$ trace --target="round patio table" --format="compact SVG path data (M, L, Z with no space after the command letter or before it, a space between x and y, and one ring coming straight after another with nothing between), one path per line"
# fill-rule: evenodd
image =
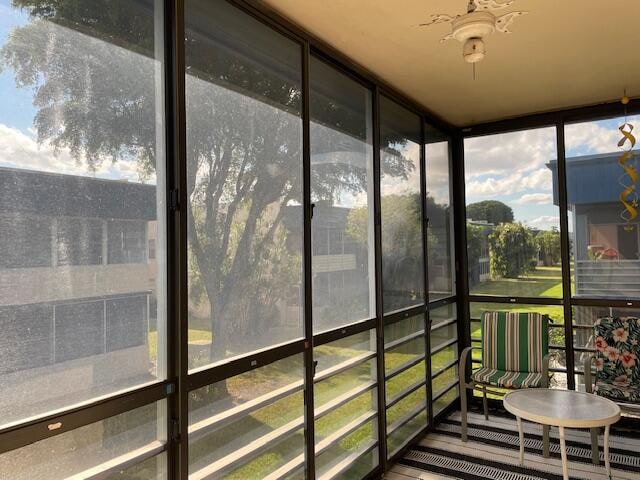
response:
M610 400L593 394L573 391L545 389L524 389L511 392L505 396L503 401L505 409L516 416L519 430L520 452L520 464L524 465L524 437L522 419L559 428L559 432L563 474L565 480L569 480L564 428L588 428L605 427L604 446L604 452L607 475L611 478L609 454L609 440L610 426L618 421L621 415L619 406Z

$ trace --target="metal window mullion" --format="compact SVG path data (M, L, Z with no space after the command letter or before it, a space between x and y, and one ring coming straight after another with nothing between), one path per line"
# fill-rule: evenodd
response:
M112 396L108 396L90 403L46 416L35 420L10 426L0 431L0 454L55 436L80 428L161 400L167 397L172 384L166 381L136 387L130 391Z
M452 180L454 223L455 264L457 303L457 309L459 350L471 345L471 331L468 278L468 263L466 229L466 191L464 157L464 138L460 132L451 139L451 150L450 169ZM471 366L467 365L464 372L458 372L458 374L466 377L471 374ZM436 397L432 397L432 402L436 401ZM467 391L460 393L470 395Z
M555 125L556 131L556 139L558 166L557 177L558 175L558 195L560 214L560 232L563 298L564 306L565 344L567 354L565 356L567 375L567 385L568 389L572 390L576 389L574 371L573 331L572 326L573 320L571 299L570 242L568 231L568 205L566 175L564 122L560 121Z
M164 0L165 87L166 181L166 211L161 213L167 216L166 262L167 268L167 346L167 377L176 379L175 389L168 402L167 427L168 442L167 457L169 478L173 480L188 480L188 393L187 389L188 371L188 275L186 206L188 201L187 194L186 145L185 66L185 11L184 0ZM156 259L159 252L156 247Z
M385 403L386 399L385 370L385 351L383 301L382 253L381 208L381 152L380 102L381 96L380 89L377 85L373 90L372 98L373 130L374 210L374 233L375 269L376 323L377 383L378 432L378 452L379 464L382 470L386 471L387 466L386 443L386 412Z
M310 124L311 120L310 105L310 66L311 56L309 43L306 39L302 45L301 67L302 71L302 142L303 156L302 160L303 172L303 238L304 242L303 253L304 297L304 349L303 353L304 363L304 426L306 479L315 480L315 435L314 376L315 371L314 360L313 311L313 301L312 290L313 286L312 267L312 223L313 209L312 203Z
M424 329L424 333L423 337L425 357L425 377L424 381L427 423L430 425L432 421L431 382L431 377L432 365L430 351L430 334L432 321L429 306L429 248L428 241L429 219L429 213L427 209L427 197L428 193L427 184L426 134L425 124L426 118L420 117L420 157L419 168L420 172L421 224L421 232L423 256L423 277L425 306L426 306L423 319Z

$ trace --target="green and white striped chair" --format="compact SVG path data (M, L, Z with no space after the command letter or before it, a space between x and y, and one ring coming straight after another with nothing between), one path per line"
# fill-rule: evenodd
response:
M485 418L488 419L488 410L487 393L504 396L504 392L490 390L491 387L506 389L535 388L549 388L549 348L548 344L549 316L533 312L514 312L497 311L483 313L481 320L482 346L482 366L472 373L470 380L466 379L467 366L473 347L468 347L463 350L459 361L462 424L462 440L467 442L467 400L466 389L482 391ZM544 428L544 454L548 457L548 427Z

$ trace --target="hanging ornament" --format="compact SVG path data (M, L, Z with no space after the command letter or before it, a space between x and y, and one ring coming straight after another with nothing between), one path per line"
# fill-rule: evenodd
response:
M638 194L636 188L639 176L635 165L633 148L635 147L636 139L632 133L634 126L626 122L618 128L623 136L618 143L618 147L625 150L617 161L624 171L624 174L620 177L619 181L623 189L619 196L620 201L625 208L620 215L627 224L624 228L628 231L633 230L633 226L629 224L638 217Z

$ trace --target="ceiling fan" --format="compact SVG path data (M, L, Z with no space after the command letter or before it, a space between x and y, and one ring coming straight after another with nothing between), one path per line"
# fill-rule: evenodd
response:
M510 0L503 2L495 0L469 0L466 14L456 15L441 14L431 15L431 20L426 23L419 24L419 26L429 26L444 23L450 23L452 28L451 32L440 40L441 44L451 39L455 39L463 43L463 59L471 64L481 61L485 56L486 51L483 38L495 32L511 33L508 29L515 19L527 13L523 11L513 11L497 17L492 11L505 9L513 5L516 0Z

